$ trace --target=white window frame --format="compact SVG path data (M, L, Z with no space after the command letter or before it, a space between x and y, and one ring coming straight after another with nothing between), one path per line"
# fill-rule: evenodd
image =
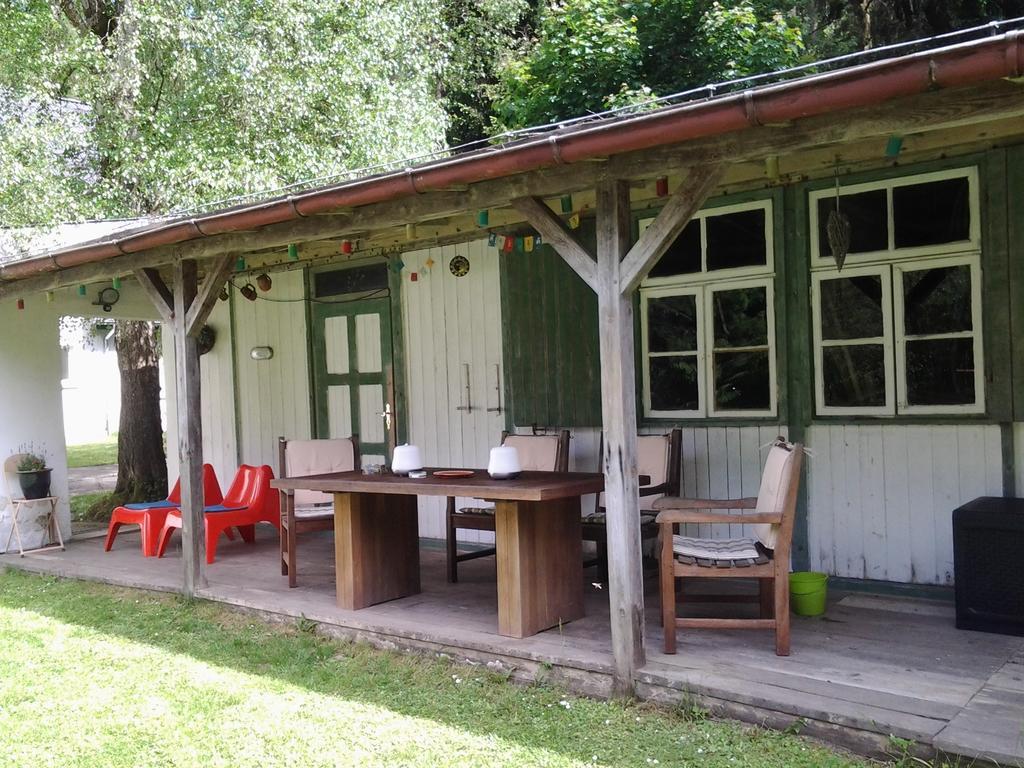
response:
M707 352L705 384L707 396L707 414L712 417L745 417L758 418L775 416L777 409L777 386L774 301L773 276L761 278L729 281L724 283L712 283L706 285L708 311L700 315L705 327L705 348ZM769 360L769 407L765 410L735 409L717 409L715 405L714 356L716 349L714 345L714 331L713 298L715 293L727 292L747 288L764 288L766 293L767 352ZM762 351L762 346L746 347L722 348L721 352Z
M903 258L926 257L980 250L981 236L978 172L975 166L952 169L870 182L840 186L840 196L881 189L886 189L887 249L848 255L845 263L852 265ZM970 210L969 239L935 245L896 248L893 206L893 188L951 179L967 177L969 186L969 200ZM811 243L811 268L834 268L835 264L830 254L821 252L819 237L819 220L818 211L820 199L835 198L835 187L828 187L809 193L809 208Z
M645 416L651 418L690 418L717 417L753 418L774 417L777 412L778 392L777 388L776 343L774 303L774 276L755 278L642 289L640 293L642 368L642 396ZM770 408L762 410L734 409L719 409L715 407L714 391L715 387L713 357L714 351L713 294L747 288L763 288L766 294L767 351L769 358ZM695 296L695 309L697 320L697 349L696 353L698 389L698 407L694 410L656 410L652 408L649 360L653 357L685 356L695 354L674 352L652 353L649 349L648 311L650 298L689 295ZM725 353L743 351L745 347L721 348ZM762 347L758 346L751 351L760 351Z
M889 264L866 267L845 268L840 272L833 269L812 273L812 318L815 361L815 382L816 412L820 415L894 416L896 412L893 329L892 290L893 281ZM822 335L821 306L821 283L829 280L851 278L861 276L878 276L880 280L883 336L849 340L823 340ZM823 364L824 348L830 346L869 345L883 345L885 384L885 404L881 406L829 406L825 404L825 393Z
M896 379L899 414L917 414L984 413L985 407L982 308L981 274L980 255L975 255L952 258L923 259L892 264L893 276L892 282L895 308L894 326L896 339ZM956 338L973 338L975 402L971 404L953 405L910 405L907 399L906 363L906 344L907 340L950 339ZM906 334L903 280L904 273L959 266L967 266L970 270L972 331L911 335Z
M774 274L773 209L771 199L759 200L704 209L693 216L693 220L699 221L700 227L701 271L692 273L646 278L642 285L652 287L656 286L701 283L729 280L746 276ZM766 264L723 269L707 270L707 229L706 220L711 217L755 210L764 210L765 230ZM654 220L654 216L638 220L639 232L643 233Z

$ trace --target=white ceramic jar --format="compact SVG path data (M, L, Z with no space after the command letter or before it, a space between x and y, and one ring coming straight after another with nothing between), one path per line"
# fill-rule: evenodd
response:
M421 470L423 466L422 456L420 450L417 446L406 444L395 447L392 458L391 468L393 473L397 475L405 475L412 471Z
M510 479L520 476L521 466L516 448L511 446L499 446L491 449L488 467L488 474L495 479Z

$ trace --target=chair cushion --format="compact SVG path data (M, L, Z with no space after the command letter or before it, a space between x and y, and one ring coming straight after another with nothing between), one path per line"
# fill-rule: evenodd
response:
M660 485L667 481L668 475L668 461L670 449L670 435L644 435L637 438L637 466L639 474L650 476L650 486ZM647 496L641 496L639 502L641 510L652 510L654 502L664 494L658 494ZM598 503L599 507L605 507L605 494L601 492Z
M133 511L142 511L152 509L166 509L177 508L180 502L178 503L168 500L161 500L159 501L132 503L122 505L125 509Z
M296 505L294 511L296 520L324 519L333 518L334 512L333 502L325 504L321 503L310 504Z
M756 560L760 555L757 548L756 541L752 538L720 539L708 539L673 535L673 552L678 555L702 559L719 560Z
M494 516L496 510L492 507L466 507L457 510L456 514L467 514L465 515L476 514L481 515Z
M227 506L223 504L218 504L205 507L204 510L205 513L212 513L236 511L247 509L243 506Z
M603 509L601 511L589 514L583 517L584 523L607 524L606 513ZM657 512L646 512L641 510L640 516L641 526L654 523L657 516Z
M761 483L757 498L756 512L760 514L783 514L791 480L791 467L795 455L788 444L776 444L771 447L762 472ZM756 537L766 548L775 550L779 527L771 524L757 524L752 526Z
M508 435L504 440L503 445L515 448L522 469L528 471L554 471L556 467L559 439L557 435Z
M355 451L352 438L338 439L290 440L286 443L285 461L286 477L299 477L329 473L351 471L355 469L354 462ZM298 489L294 491L296 507L314 504L328 504L334 502L331 495L317 491Z

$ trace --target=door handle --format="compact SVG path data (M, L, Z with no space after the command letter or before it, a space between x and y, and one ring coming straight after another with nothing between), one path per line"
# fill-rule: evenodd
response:
M463 364L464 369L465 381L464 387L465 391L465 404L456 407L457 412L458 411L472 412L471 397L471 387L470 366L467 362Z
M497 403L497 407L491 408L486 408L487 412L500 413L502 412L501 399L501 381L500 368L499 364L494 364L495 376L495 386Z
M383 418L386 427L386 431L390 432L392 421L392 411L390 402L386 403L383 411L377 414Z

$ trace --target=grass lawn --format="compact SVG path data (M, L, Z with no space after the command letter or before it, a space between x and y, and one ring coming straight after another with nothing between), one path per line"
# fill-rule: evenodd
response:
M93 519L89 513L90 508L99 500L110 495L110 491L99 491L72 496L69 500L72 521L81 521ZM109 511L106 518L109 519Z
M455 665L443 660L385 652L322 638L310 630L267 624L209 603L7 571L0 574L0 765L9 766L416 766L774 766L798 768L868 765L797 737L705 719L700 712L666 713L636 704L580 699L543 685L520 687L485 669Z
M108 441L70 446L66 449L69 468L77 468L113 464L117 464L117 436L113 434Z

